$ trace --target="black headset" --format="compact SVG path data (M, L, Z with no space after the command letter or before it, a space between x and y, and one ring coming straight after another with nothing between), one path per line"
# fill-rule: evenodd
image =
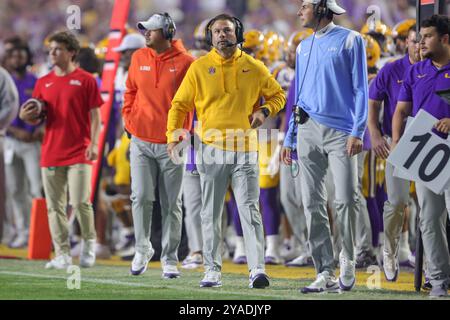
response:
M164 14L160 14L164 19L164 24L162 30L163 35L165 39L170 40L172 40L176 33L176 26L173 20L167 12L162 13Z
M206 26L205 31L205 41L206 41L208 45L213 46L212 41L212 32L211 28L214 23L218 20L224 19L225 20L230 20L224 15L222 14L217 16L210 20ZM234 17L230 17L232 20L235 26L235 32L237 40L237 44L241 44L245 41L244 36L244 28L242 23L238 18Z
M314 12L315 16L321 19L327 16L329 12L329 10L326 4L327 0L320 0L320 2L314 6Z

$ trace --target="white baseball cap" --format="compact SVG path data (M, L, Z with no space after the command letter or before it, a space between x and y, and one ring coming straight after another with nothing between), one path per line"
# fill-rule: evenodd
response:
M119 46L113 49L114 52L122 52L126 50L135 49L139 49L145 47L146 43L145 37L142 35L137 33L133 33L131 34L127 34L122 40Z
M336 2L336 0L326 0L326 7L330 10L335 14L339 15L345 13L346 11L345 9L339 6ZM317 4L320 3L320 0L304 0L305 3Z
M142 21L137 23L137 28L141 30L154 30L163 29L164 25L164 22L165 18L160 14L154 14L146 21Z

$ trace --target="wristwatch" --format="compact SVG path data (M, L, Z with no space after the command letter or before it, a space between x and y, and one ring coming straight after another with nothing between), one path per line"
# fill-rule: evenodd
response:
M269 109L265 107L264 107L260 109L263 113L265 117L265 118L269 117L270 113Z

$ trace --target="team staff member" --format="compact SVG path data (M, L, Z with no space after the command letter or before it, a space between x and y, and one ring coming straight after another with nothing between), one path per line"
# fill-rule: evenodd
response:
M70 203L79 221L83 238L80 259L80 266L85 267L92 267L95 262L95 243L96 235L92 205L89 198L91 191L91 161L97 159L98 138L100 127L100 112L99 107L103 104L96 81L90 74L75 66L74 61L80 47L79 42L71 32L60 32L51 36L49 40L50 45L49 52L50 60L54 67L53 71L38 80L32 96L44 102L46 107L45 133L43 140L41 156L41 169L49 220L49 224L56 255L54 259L46 264L46 268L64 269L73 262L70 256L69 229L66 212L67 192L68 186ZM32 124L37 124L42 116L36 103L26 103L19 114L21 119Z
M421 108L439 120L435 125L435 129L446 139L450 131L450 105L434 92L450 88L450 20L448 16L434 15L428 19L422 21L420 33L421 39L419 44L421 54L424 60L413 65L406 71L392 123L392 140L391 151L395 148L404 130L404 120L410 115L415 116ZM420 226L430 281L433 286L429 297L437 297L446 296L450 278L450 260L445 229L447 219L446 200L450 198L450 190L440 195L436 194L418 182L416 188L420 209ZM447 210L450 206L447 202Z
M415 25L409 31L406 41L407 53L403 58L387 64L382 68L370 86L369 95L369 111L368 126L371 139L372 148L378 158L386 159L389 153L390 145L392 138L392 119L395 109L399 92L402 86L403 80L406 70L420 59L416 39ZM396 281L399 269L398 253L399 249L399 241L404 219L404 211L408 202L409 194L410 182L393 176L393 167L390 163L386 163L385 177L388 198L384 205L383 220L385 239L384 237L383 268L387 281ZM379 128L379 116L381 105L384 100L384 106L382 128Z
M275 115L285 105L285 96L282 89L263 64L237 48L237 44L243 42L243 25L238 19L225 14L221 14L212 19L207 27L207 39L214 47L207 55L196 60L190 68L172 103L167 124L168 152L173 158L178 140L177 129L181 128L186 115L195 108L199 122L199 126L196 131L202 142L197 157L197 168L200 175L202 190L202 224L205 276L199 285L203 287L221 287L221 243L221 219L226 191L230 181L235 196L243 229L246 252L250 274L250 288L263 288L269 286L269 280L265 272L264 257L264 234L259 207L259 191L256 132L249 129L259 127L268 115ZM213 161L208 155L218 160L222 158L228 163ZM262 96L266 103L261 107L258 102ZM251 132L241 136L237 131Z
M126 130L131 134L130 155L133 222L136 242L134 258L131 265L131 274L139 275L145 272L148 264L154 253L150 238L153 204L156 188L158 188L161 206L162 228L162 244L161 261L164 278L176 278L180 275L177 269L178 257L178 249L181 238L182 215L181 204L181 188L184 169L184 164L176 164L171 161L166 151L166 133L167 115L172 99L194 58L188 54L180 40L173 40L176 30L175 24L168 13L152 15L147 21L137 23L138 28L145 31L146 47L138 50L133 54L126 85L122 113ZM192 114L189 114L185 122L180 125L187 129L191 128Z
M333 14L342 14L346 11L336 4L335 0L305 0L298 13L304 27L318 29L314 37L310 37L302 41L297 49L295 91L298 98L296 103L303 111L297 137L297 150L299 161L303 204L307 221L310 249L318 276L312 284L303 288L302 293L328 291L349 290L355 285L355 258L354 247L355 221L358 208L358 172L356 155L362 151L362 138L366 127L368 92L367 67L364 41L358 33L333 24ZM334 277L333 247L326 204L325 178L329 165L331 169L335 187L335 203L342 241L342 249L339 256L340 264L339 286ZM282 155L285 163L290 165L290 142L287 138ZM295 127L292 116L287 137Z

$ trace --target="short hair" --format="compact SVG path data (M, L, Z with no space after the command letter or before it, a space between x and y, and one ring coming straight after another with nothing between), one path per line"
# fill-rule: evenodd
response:
M27 60L26 65L28 66L32 66L33 64L33 55L28 45L27 45L23 43L22 44L13 46L11 49L7 50L6 55L8 58L12 56L12 54L16 51L25 51L27 56Z
M92 48L86 47L82 48L81 48L75 60L75 61L79 63L80 68L92 74L95 73L100 73L100 62L98 58L96 57L95 52Z
M72 61L74 61L77 54L79 53L80 49L80 44L78 40L74 34L68 31L59 31L61 32L57 32L50 36L49 41L50 42L54 42L52 41L59 43L64 44L67 50L75 53L74 58L73 56Z
M229 14L223 13L216 16L210 21L209 26L212 27L215 22L221 20L226 20L232 22L235 27L236 27L236 25L235 18Z
M27 45L25 41L19 36L13 36L4 40L3 43L6 44L8 43L15 47L18 46L25 46Z
M422 28L435 27L436 30L440 37L441 36L450 35L450 20L448 16L442 15L432 15L431 17L422 21L421 26Z

